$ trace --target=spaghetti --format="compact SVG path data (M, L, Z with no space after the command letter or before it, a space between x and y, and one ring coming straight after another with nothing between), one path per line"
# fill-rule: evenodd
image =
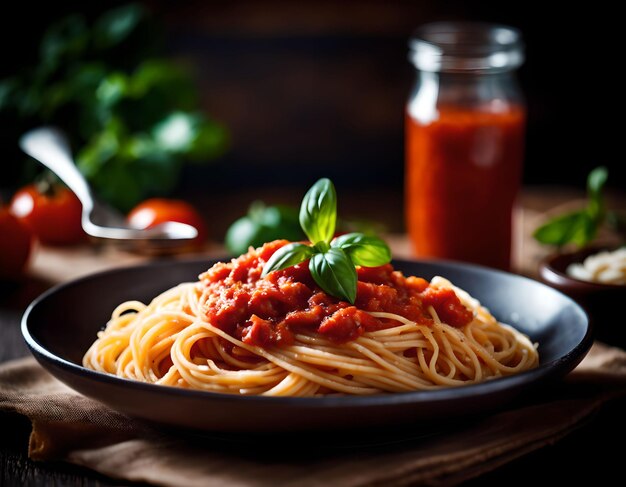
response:
M260 277L263 265L272 253L288 242L277 240L227 263L218 263L200 277L198 282L184 283L164 292L147 305L134 301L125 302L115 309L105 329L85 354L83 364L88 368L126 378L158 384L234 394L280 396L310 396L326 394L368 394L422 390L469 384L522 372L537 366L539 360L535 345L524 335L511 327L500 323L477 301L445 279L436 277L429 283L418 277L406 277L388 265L377 268L360 268L356 306L325 295L306 273L306 265L300 265Z

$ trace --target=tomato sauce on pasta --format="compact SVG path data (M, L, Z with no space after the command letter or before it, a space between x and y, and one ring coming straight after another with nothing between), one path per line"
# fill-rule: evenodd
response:
M224 331L250 345L267 346L293 343L293 330L311 330L337 343L343 343L355 339L364 333L396 326L396 321L374 317L367 312L391 312L425 325L433 324L433 318L426 308L432 305L439 317L452 326L460 327L471 321L472 315L452 290L431 287L425 279L412 276L406 277L389 264L374 268L358 267L357 299L354 306L327 294L317 286L308 269L308 260L261 278L264 264L274 252L289 242L284 240L266 244L258 250L254 249L230 262L217 264L200 276L202 291L205 296L205 309L207 320Z

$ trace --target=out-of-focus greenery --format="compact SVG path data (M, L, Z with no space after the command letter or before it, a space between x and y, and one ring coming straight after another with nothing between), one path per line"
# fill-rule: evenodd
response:
M605 226L615 232L622 240L626 241L626 216L623 211L609 210L605 201L604 188L608 178L608 171L606 167L600 166L591 171L587 178L587 204L582 209L555 216L551 219L536 229L532 236L540 243L560 247L570 244L580 249L594 242L600 229Z
M254 201L250 206L247 214L233 222L227 231L225 238L225 244L229 252L234 255L239 255L248 251L249 246L258 247L267 242L279 239L284 239L292 241L298 241L306 238L298 220L298 208L280 205L276 206L269 206L261 201Z
M69 16L50 26L41 39L39 58L30 68L8 79L0 80L0 112L11 113L22 130L43 124L57 125L69 134L75 152L78 166L100 197L122 210L127 210L147 196L168 194L177 185L182 165L188 162L204 163L224 152L227 138L226 129L199 111L197 95L190 74L172 61L159 56L159 28L141 5L130 4L106 12L90 24L79 14Z

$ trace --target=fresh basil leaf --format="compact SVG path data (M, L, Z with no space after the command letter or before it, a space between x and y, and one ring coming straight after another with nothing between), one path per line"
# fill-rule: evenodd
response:
M311 242L315 244L321 241L329 243L334 235L336 224L336 213L337 201L335 189L333 184L328 178L322 178L315 183L308 191L303 199L300 210L299 218L302 228Z
M313 249L314 249L316 253L323 253L327 252L330 248L330 246L327 242L323 241L320 241L313 245Z
M377 237L360 233L348 233L335 238L331 243L331 248L340 248L344 250L350 258L354 265L359 265L369 267L375 267L389 263L391 259L391 253L387 244L381 239Z
M586 210L581 210L556 217L538 228L534 233L534 237L541 243L560 246L570 243L583 246L590 242L595 237L597 230L597 226L594 221Z
M355 267L346 253L341 248L332 248L324 253L319 253L312 256L309 265L310 272L316 283L328 294L347 301L353 304L356 298L357 288L357 275Z
M313 253L313 249L307 245L299 243L291 243L282 247L275 252L265 264L261 277L264 277L271 272L293 266L310 258Z

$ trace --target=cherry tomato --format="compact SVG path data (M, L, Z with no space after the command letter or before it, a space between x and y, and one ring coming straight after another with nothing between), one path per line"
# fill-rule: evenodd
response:
M78 243L85 240L86 236L81 225L81 217L82 207L80 202L73 192L64 187L47 185L44 190L33 184L21 188L13 197L10 207L12 213L29 226L35 237L43 244L56 245L69 245Z
M0 207L0 279L5 278L17 278L23 270L27 262L31 252L32 244L32 235L27 226L11 213L7 207Z
M205 242L208 233L205 222L196 209L190 204L182 200L161 198L152 198L144 201L131 210L127 218L129 224L133 227L142 229L152 227L161 223L171 221L188 224L196 228L198 235L194 240L194 244L198 246Z

